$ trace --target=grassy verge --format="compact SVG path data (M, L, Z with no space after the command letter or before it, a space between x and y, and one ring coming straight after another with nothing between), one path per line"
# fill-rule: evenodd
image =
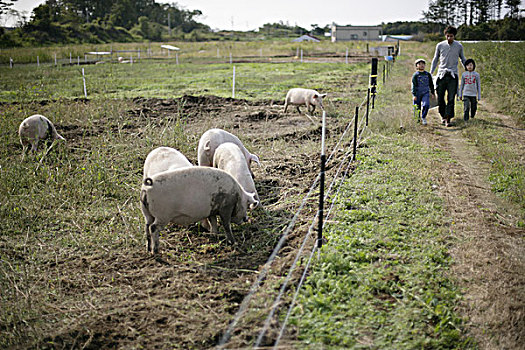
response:
M492 116L488 113L480 113L478 117L469 124L469 127L463 130L463 135L469 139L477 148L485 160L490 166L489 182L493 191L503 198L515 204L520 208L522 219L517 223L519 227L525 227L525 165L523 162L523 157L521 145L516 145L517 140L511 138L505 129L493 127L501 122L497 117Z
M300 305L296 310L295 323L300 331L300 339L308 343L348 347L370 346L374 348L465 348L470 341L461 337L461 321L454 311L459 295L453 283L446 275L450 262L447 251L452 240L448 231L441 201L433 190L426 166L432 161L447 161L445 155L433 150L422 150L419 144L406 140L403 135L385 138L375 137L368 142L369 147L362 150L356 171L344 185L342 194L337 204L339 209L334 219L338 222L329 225L327 237L329 241L302 294Z
M408 65L402 63L397 65L392 81L386 90L379 94L378 106L379 111L371 121L371 135L364 148L360 148L356 169L343 186L336 203L337 211L327 229L328 242L308 279L294 313L293 324L297 326L300 340L316 348L396 348L400 349L425 348L453 348L462 349L475 347L471 339L465 336L462 330L462 320L455 311L462 295L448 273L451 263L448 251L454 240L449 231L450 218L445 215L442 201L437 193L432 176L432 164L453 162L447 154L437 149L423 146L417 141L417 130L411 117L409 91L404 88L410 76Z

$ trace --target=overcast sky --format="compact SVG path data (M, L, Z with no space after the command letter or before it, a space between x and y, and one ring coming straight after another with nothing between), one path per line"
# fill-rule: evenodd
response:
M422 16L422 11L427 9L429 1L423 0L333 0L324 2L323 0L265 0L261 1L233 0L178 0L177 3L186 9L190 10L197 9L203 11L203 16L198 19L212 28L224 29L247 30L256 29L266 23L272 23L282 21L291 25L298 25L309 30L311 24L316 24L322 27L333 22L342 25L376 25L386 22L419 20Z
M238 0L184 0L162 1L157 0L158 3L171 3L175 2L181 7L187 10L200 10L204 14L196 20L208 25L213 29L253 30L267 23L272 23L282 21L291 25L298 25L309 30L311 24L316 24L322 27L333 22L342 25L377 25L383 22L406 21L419 20L422 16L422 11L428 8L428 0L333 0L325 2L318 0L266 0L262 1ZM26 11L29 16L33 8L45 2L44 0L18 0L13 7L19 11Z

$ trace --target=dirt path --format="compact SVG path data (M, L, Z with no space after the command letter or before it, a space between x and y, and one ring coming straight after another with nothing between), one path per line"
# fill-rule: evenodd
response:
M489 164L481 156L475 146L468 142L462 133L463 123L459 123L456 127L446 128L438 124L438 112L433 112L431 125L424 134L428 141L449 152L451 157L456 162L436 165L440 191L452 221L450 225L451 234L458 239L451 252L455 262L452 273L460 285L464 297L460 311L467 320L468 331L478 342L480 349L522 349L525 342L525 240L525 229L515 228L520 215L518 209L492 192L488 181ZM493 117L497 117L498 121L493 127L504 128L507 138L519 148L523 148L525 137L525 130L515 126L509 117L490 113ZM482 104L480 118L489 113Z

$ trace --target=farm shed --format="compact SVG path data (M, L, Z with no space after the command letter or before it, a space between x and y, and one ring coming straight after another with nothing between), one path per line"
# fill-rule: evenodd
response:
M317 38L313 36L306 34L304 35L303 35L298 38L292 40L292 42L319 42L321 41Z
M365 40L380 40L380 36L382 33L382 26L339 26L335 24L332 24L331 31L331 42L342 41Z

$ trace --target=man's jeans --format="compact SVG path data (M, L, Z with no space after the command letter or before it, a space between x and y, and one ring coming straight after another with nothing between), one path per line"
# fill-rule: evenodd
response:
M438 106L439 113L443 119L451 120L453 117L454 119L455 97L457 93L458 85L458 77L453 78L451 74L447 73L442 79L438 78L436 84L437 84ZM447 99L445 102L445 92L447 92Z

